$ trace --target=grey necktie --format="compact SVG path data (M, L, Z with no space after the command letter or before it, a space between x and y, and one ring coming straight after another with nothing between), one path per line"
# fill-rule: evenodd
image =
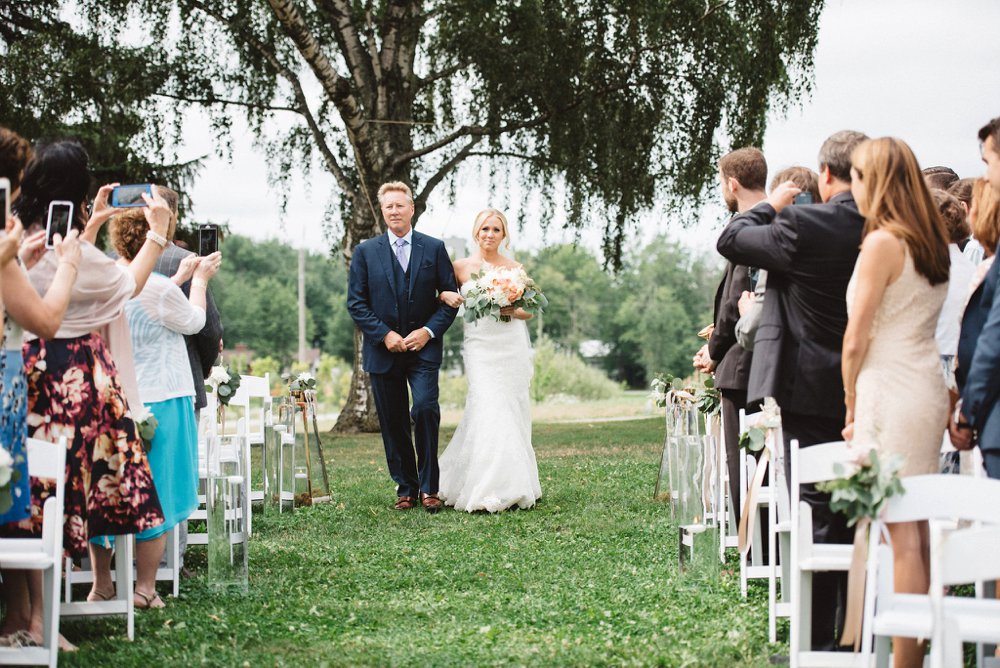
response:
M399 238L396 242L397 249L396 250L396 257L404 273L407 269L408 261L404 248L407 243L408 242L404 239Z

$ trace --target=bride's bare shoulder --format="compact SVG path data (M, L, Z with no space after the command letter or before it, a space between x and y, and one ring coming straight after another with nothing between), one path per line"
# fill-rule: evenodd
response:
M461 284L468 280L472 274L478 269L478 264L474 258L468 257L455 260L453 265L458 283Z

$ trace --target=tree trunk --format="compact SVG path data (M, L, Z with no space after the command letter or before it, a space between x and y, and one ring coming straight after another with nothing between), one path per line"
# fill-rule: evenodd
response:
M362 368L362 335L359 329L355 327L354 338L354 346L353 369L351 382L347 400L333 429L337 433L371 433L380 431L379 424L373 398L369 376Z

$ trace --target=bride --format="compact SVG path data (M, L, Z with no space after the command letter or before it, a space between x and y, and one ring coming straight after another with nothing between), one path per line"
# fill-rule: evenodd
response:
M518 308L506 307L500 313L511 318L507 323L487 317L464 325L463 356L468 385L464 415L440 462L440 495L445 504L467 512L482 511L496 512L513 507L531 508L541 496L536 460L532 446L528 390L533 371L533 354L525 321L533 316ZM473 237L479 248L478 252L453 263L461 293L443 292L440 299L454 308L460 305L473 275L491 267L521 267L516 261L499 254L501 241L509 248L508 225L503 212L490 208L480 212L475 219Z

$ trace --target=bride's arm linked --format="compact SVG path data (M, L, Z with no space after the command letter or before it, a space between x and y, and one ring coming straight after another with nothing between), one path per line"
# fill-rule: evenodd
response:
M533 318L533 314L528 313L519 307L505 307L500 310L501 315L511 317L522 320L529 320Z

